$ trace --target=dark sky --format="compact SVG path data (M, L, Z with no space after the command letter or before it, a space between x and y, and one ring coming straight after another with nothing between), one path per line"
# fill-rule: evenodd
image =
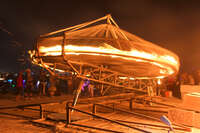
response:
M200 45L200 1L188 0L95 0L82 0L78 1L74 0L71 1L67 0L26 0L5 0L0 2L0 26L13 33L11 38L7 33L0 30L0 50L1 48L0 57L0 72L7 71L15 71L19 69L19 65L16 61L22 48L13 45L12 41L15 40L25 45L25 49L32 49L35 40L39 35L78 24L98 18L110 13L121 28L130 32L147 40L157 44L174 52L180 57L183 71L191 71L200 68Z

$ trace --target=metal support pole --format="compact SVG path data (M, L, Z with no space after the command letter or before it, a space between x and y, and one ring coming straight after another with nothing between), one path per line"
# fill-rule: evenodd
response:
M44 117L42 107L43 106L39 105L40 107L40 118L43 119Z
M84 83L84 80L81 80L79 84L79 86L76 90L76 92L74 96L72 106L74 107L76 104L78 100L78 98L82 90L81 90Z
M96 104L93 104L93 106L92 113L95 114L96 114Z
M69 108L70 104L69 106L70 103L67 103L66 106L66 126L68 126L71 122L71 109Z
M95 115L96 115L96 106L97 105L93 104L92 109L92 113ZM95 116L93 116L93 120L95 117Z

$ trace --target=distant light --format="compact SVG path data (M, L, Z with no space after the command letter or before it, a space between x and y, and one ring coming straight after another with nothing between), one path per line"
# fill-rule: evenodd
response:
M123 80L128 78L126 77L119 77L119 79L123 79Z
M0 80L5 80L5 78L0 78Z
M157 83L160 85L161 83L161 79L158 79Z
M158 79L162 79L166 77L164 76L160 76L156 77Z
M90 77L92 75L88 74L87 73L86 77Z
M26 80L23 80L23 88L27 87L26 86Z
M39 87L40 81L38 80L36 84L37 88Z
M124 79L128 79L128 77L119 77L119 79L126 80ZM131 80L135 80L135 78L130 77L129 79Z
M12 79L8 79L8 82L11 83L12 83L13 80Z

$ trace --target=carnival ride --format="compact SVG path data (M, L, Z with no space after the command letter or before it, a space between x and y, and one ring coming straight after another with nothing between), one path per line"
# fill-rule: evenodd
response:
M77 88L76 101L81 90L80 89L84 82L83 80L87 79L95 83L96 87L100 89L101 95L104 95L107 90L113 88L119 88L131 90L135 92L146 93L148 91L141 87L135 89L134 84L136 79L140 81L144 79L146 80L159 79L175 74L179 71L179 67L180 65L178 56L170 51L138 37L120 28L112 18L110 14L103 17L95 20L46 34L40 36L37 42L35 50L31 51L30 54L32 59L32 63L38 65L47 69L52 75L56 75L54 71L68 72L74 75L78 78L83 79L80 83L79 90ZM102 20L106 23L101 24Z

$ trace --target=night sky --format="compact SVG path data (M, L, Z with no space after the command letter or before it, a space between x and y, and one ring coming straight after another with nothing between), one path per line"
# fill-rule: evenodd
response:
M27 50L32 49L36 39L39 35L78 24L96 19L110 13L121 28L142 38L157 44L174 52L181 58L181 70L189 72L200 68L200 1L188 0L95 0L82 0L78 1L74 0L71 1L67 0L25 0L5 0L0 2L0 26L10 32L9 35L7 32L0 30L0 50L1 48L0 57L0 72L12 71L16 71L20 69L17 60L20 56L20 52L24 48ZM20 45L13 42L14 41L20 42L24 47L20 47Z

